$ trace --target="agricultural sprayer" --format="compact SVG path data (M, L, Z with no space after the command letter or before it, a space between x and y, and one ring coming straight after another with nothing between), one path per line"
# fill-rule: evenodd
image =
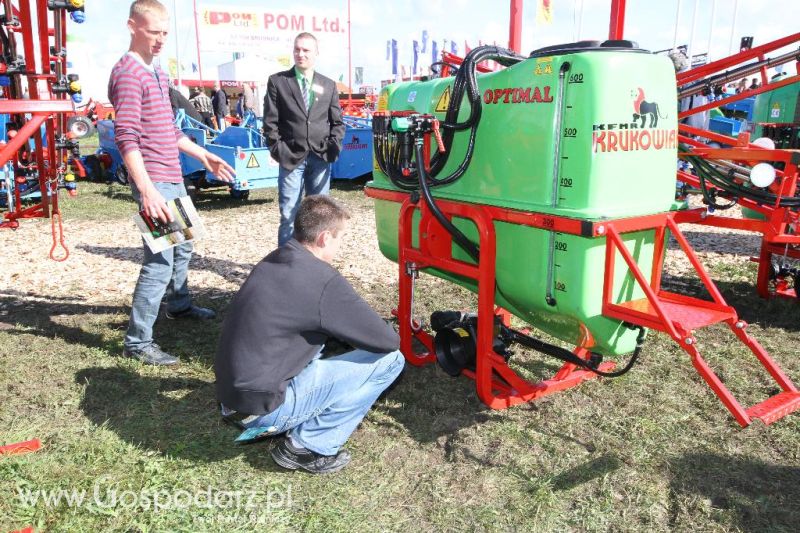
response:
M768 424L800 407L800 392L756 340L747 333L747 325L721 295L677 225L680 205L675 200L675 167L679 140L674 67L666 57L653 55L627 40L590 41L543 48L526 57L498 47L478 47L467 54L454 77L389 85L382 90L373 122L376 171L366 193L375 200L377 234L382 254L399 263L399 303L397 312L403 353L414 366L437 362L449 373L474 378L479 398L491 408L504 408L566 389L596 376L620 376L632 368L644 345L647 328L667 333L689 356L695 368L743 427L757 417ZM781 392L752 407L743 407L701 356L694 331L718 323L725 323L779 385ZM442 278L478 293L477 314L443 310L432 313L427 331L413 314L414 286L421 271ZM712 298L705 300L665 290L661 285L666 243L671 234ZM511 344L520 344L561 360L563 364L551 379L531 383L508 365ZM510 313L575 348L570 350L511 327ZM477 65L489 59L507 67L499 71L477 75ZM622 368L609 359L630 354ZM425 345L422 353L414 353L413 338Z
M681 158L691 164L690 170L678 171L678 180L688 186L682 192L701 194L707 207L687 210L679 214L679 221L757 232L762 235L760 253L752 260L758 263L756 286L759 295L766 298L774 296L796 299L800 296L800 255L798 170L800 159L800 76L780 75L771 79L767 77L767 68L795 64L800 66L800 32L678 74L677 83L680 97L712 92L714 88L749 75L760 75L760 86L682 112L678 117L683 118L724 105L755 97L752 131L742 131L736 138L680 124ZM736 206L741 207L742 216L730 216L721 213Z
M56 259L55 251L59 244L64 249L58 260L64 260L69 255L64 242L58 198L59 187L74 190L74 175L71 171L71 160L79 158L77 139L82 132L69 131L67 116L74 114L74 102L81 102L81 87L77 74L67 74L66 48L67 16L76 22L84 21L83 0L5 0L0 5L3 11L0 29L0 84L2 91L0 114L7 115L5 127L6 135L0 148L0 164L7 211L0 227L17 228L19 219L43 217L50 218L53 240L50 257ZM23 200L35 201L34 205L22 206Z

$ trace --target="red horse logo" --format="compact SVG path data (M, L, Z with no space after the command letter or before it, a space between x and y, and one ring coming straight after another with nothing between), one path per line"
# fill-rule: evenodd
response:
M633 103L634 110L633 117L633 122L641 120L640 128L644 128L647 116L651 117L649 127L656 127L658 122L658 118L667 118L667 116L662 116L660 113L658 104L654 102L649 102L645 101L645 97L643 89L639 87Z

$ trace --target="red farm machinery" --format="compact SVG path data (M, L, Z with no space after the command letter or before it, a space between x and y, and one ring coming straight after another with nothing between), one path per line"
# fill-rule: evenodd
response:
M800 408L800 393L785 372L747 330L747 324L725 300L679 227L680 222L717 222L725 227L744 227L752 222L718 220L707 209L687 209L675 196L677 154L691 158L695 167L727 165L738 173L733 181L759 198L746 204L766 217L754 227L766 235L762 260L795 242L797 152L751 145L746 138L719 140L728 147L710 148L689 136L702 134L679 123L676 102L686 86L698 91L713 69L755 58L761 73L770 63L762 55L798 40L793 36L679 76L677 90L674 64L666 56L654 55L623 39L625 1L613 0L608 40L551 46L520 56L521 1L511 1L510 49L481 45L462 58L448 57L446 63L459 64L455 76L389 85L381 91L373 120L375 176L365 192L374 199L378 239L382 253L399 265L399 304L396 310L404 355L413 366L437 362L448 374L474 378L479 398L491 408L502 409L575 386L597 376L617 377L631 369L642 349L647 328L666 333L688 355L694 367L742 427L757 419L769 424ZM701 355L695 331L720 323L758 360L779 391L751 408L742 405ZM415 284L421 271L448 280L478 294L478 312L434 311L426 329L413 313ZM662 280L667 239L670 235L710 296L710 300L664 290ZM560 360L563 365L551 378L531 383L508 365L511 344L519 344ZM575 348L569 349L531 336L529 329L512 329L510 314ZM765 186L758 178L760 162L770 162L779 180ZM678 177L706 190L713 186L684 173ZM503 70L479 74L485 61L501 63ZM611 360L630 353L622 369Z
M3 10L0 32L0 83L2 90L0 113L5 120L5 138L0 149L0 165L3 175L3 198L6 209L1 226L5 228L18 228L20 218L51 218L53 244L50 253L52 259L65 260L68 254L64 241L58 194L60 188L75 190L74 176L70 171L70 161L79 157L76 133L69 132L68 121L75 111L74 104L82 99L78 75L67 74L66 46L67 16L77 23L84 20L83 0L3 0L0 4ZM64 253L58 254L56 250L60 244Z

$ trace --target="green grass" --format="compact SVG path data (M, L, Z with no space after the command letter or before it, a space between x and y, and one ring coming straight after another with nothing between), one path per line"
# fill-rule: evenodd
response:
M149 368L118 357L129 310L126 300L99 305L83 298L25 298L4 291L0 295L0 320L14 327L0 331L0 445L39 437L45 447L36 453L0 458L0 531L31 525L42 531L242 531L265 530L352 531L797 531L800 493L800 415L794 414L768 427L758 424L741 430L692 367L688 357L665 335L650 333L640 364L621 379L586 382L577 388L507 410L493 411L480 404L470 379L449 377L433 366L408 368L404 379L386 400L380 400L348 443L354 463L338 475L318 477L280 471L269 458L271 440L245 446L234 445L235 430L221 423L215 409L212 365L220 324L156 324L156 336L163 347L179 355L185 363L174 369ZM725 296L751 325L750 329L796 381L800 381L800 325L795 301L757 299L752 282L752 266L711 268ZM758 402L775 389L753 358L735 344L725 329L715 327L698 333L703 353L742 401ZM80 197L64 204L65 217L99 220L131 216L132 208L124 187L82 184ZM109 505L110 494L204 493L208 488L230 505L161 509ZM425 316L435 309L474 308L474 296L451 284L423 275L417 288L418 315ZM18 494L25 490L73 490L98 491L100 505L23 505ZM396 284L385 286L363 282L368 300L385 316L396 299ZM553 362L519 350L512 363L524 373L544 378ZM361 210L370 206L356 185L342 185L332 193ZM212 289L203 292L198 302L225 308L233 294ZM208 208L249 209L218 194L201 200ZM253 507L224 500L237 490L252 499ZM692 279L669 278L674 286L691 287Z
M130 187L115 183L105 184L80 181L78 185L78 195L74 197L62 194L60 198L59 205L64 219L77 220L107 221L128 218L136 212L136 207L133 201Z
M99 134L95 131L92 135L83 138L79 140L79 146L81 155L85 155L94 154L99 146Z

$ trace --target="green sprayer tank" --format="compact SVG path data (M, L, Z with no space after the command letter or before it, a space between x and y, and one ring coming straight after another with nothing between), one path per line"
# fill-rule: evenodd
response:
M674 200L677 146L676 83L671 60L636 49L597 48L533 53L530 58L503 70L477 76L483 105L473 157L466 173L455 183L434 188L433 197L594 221L640 216L671 210ZM497 245L496 265L497 303L534 326L574 345L581 337L580 325L585 323L597 343L594 351L614 356L634 350L636 332L601 314L606 238L588 238L503 222L495 222ZM381 90L378 110L427 112L443 120L452 89L453 77L428 81L393 84ZM398 218L400 203L376 198L375 211L380 250L395 262L398 256ZM626 233L623 239L644 273L650 273L654 245L652 232ZM644 297L618 253L613 294L617 303ZM441 175L450 174L464 158L468 133L456 133L450 157ZM429 268L430 273L477 291L476 282ZM372 188L400 190L376 167ZM477 243L477 232L472 221L454 218L455 225ZM470 257L454 244L453 257L472 263ZM470 116L466 98L460 109L459 122ZM555 297L555 306L547 302L548 293Z
M753 138L764 137L769 137L775 142L776 148L791 149L800 149L800 81L761 94L756 97L753 120L756 124Z

